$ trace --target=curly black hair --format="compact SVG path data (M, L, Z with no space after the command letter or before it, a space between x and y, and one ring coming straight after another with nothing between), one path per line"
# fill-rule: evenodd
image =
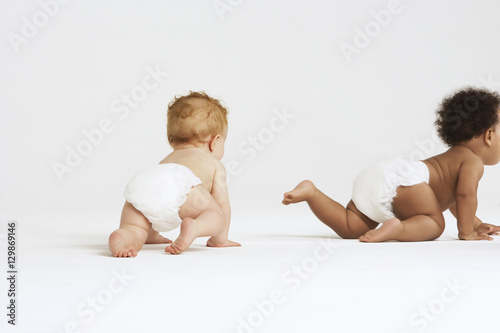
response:
M437 112L438 119L435 122L440 138L450 147L470 140L482 134L487 130L495 126L498 122L498 111L500 107L500 95L496 92L492 92L482 88L466 87L443 99Z

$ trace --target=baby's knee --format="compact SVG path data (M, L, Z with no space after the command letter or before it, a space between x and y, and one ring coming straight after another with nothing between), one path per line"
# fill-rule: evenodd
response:
M439 225L438 224L438 229L437 233L438 235L437 237L441 236L443 233L445 229L444 224L443 226Z

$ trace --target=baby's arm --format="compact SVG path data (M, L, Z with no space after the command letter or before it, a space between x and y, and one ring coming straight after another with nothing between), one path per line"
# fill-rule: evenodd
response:
M449 210L453 216L457 219L457 214L456 203L453 203L449 208ZM475 215L474 222L474 228L477 232L478 227L482 224L483 224L481 220L476 216Z
M479 234L486 233L484 234L492 235L496 235L500 234L500 226L493 225L488 223L485 223L476 216L474 220L474 230ZM456 204L454 203L449 209L452 214L455 218L457 217L456 208Z
M230 223L231 213L231 209L229 199L226 179L227 177L225 169L220 161L217 165L214 177L211 194L217 203L221 208L224 215L226 219L226 224L223 232L221 236L216 238L211 237L207 243L207 245L212 246L240 246L240 244L233 242L228 240L228 235Z
M456 203L454 208L459 232L459 238L463 240L489 240L493 239L484 233L479 233L477 229L481 221L475 217L477 206L477 192L478 184L484 172L484 164L478 159L470 159L463 162L459 171L456 192Z
M225 169L221 162L216 166L216 169L213 181L212 190L211 194L215 200L221 208L226 218L227 223L229 226L230 220L231 210L229 200L227 185L227 177Z

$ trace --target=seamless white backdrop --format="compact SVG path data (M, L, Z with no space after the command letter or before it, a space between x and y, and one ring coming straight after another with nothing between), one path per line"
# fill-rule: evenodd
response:
M492 0L467 1L363 0L357 1L213 0L73 1L53 0L27 1L0 0L0 225L11 219L19 220L20 285L20 320L23 331L60 331L74 319L88 332L169 330L235 332L239 319L255 312L254 301L265 299L273 288L288 288L280 277L294 266L311 260L319 241L331 240L338 248L300 289L258 331L353 331L353 321L360 331L416 331L408 319L420 306L434 303L447 282L459 280L469 288L432 326L430 331L491 330L498 307L491 300L498 298L490 284L496 283L499 271L492 243L455 243L456 227L435 242L410 244L390 243L371 246L354 241L335 240L332 232L315 220L305 204L286 208L280 204L283 193L305 177L311 179L326 193L344 203L349 201L353 177L367 164L390 155L423 158L446 149L436 138L434 127L435 111L442 97L467 84L496 90L500 87L499 2ZM233 212L231 236L245 244L241 249L208 250L200 239L181 257L163 255L163 246L151 246L136 258L120 260L110 257L106 245L107 236L118 224L125 184L134 173L157 162L170 152L165 133L166 108L173 96L200 89L223 101L230 111L229 131L224 162L231 175L229 186ZM86 324L74 309L101 291L114 273L124 270L137 278L97 319ZM478 215L495 224L500 209L499 166L487 168L480 186ZM54 164L65 165L69 149L89 152L59 176L54 170ZM342 50L346 44L359 48L347 58ZM100 127L108 132L99 137L94 131ZM469 317L460 315L458 310L465 306ZM141 101L126 102L131 94ZM2 278L1 291L6 291L6 280ZM84 133L93 133L93 145ZM193 320L190 313L197 313L201 320Z
M400 1L397 14L385 19L389 23L378 31L373 26L375 14L388 9L390 1L221 1L73 1L59 6L54 17L25 43L12 43L12 34L23 37L24 17L31 22L42 9L37 1L2 1L1 22L1 79L0 99L2 114L0 145L2 152L0 202L2 211L51 211L65 209L83 211L116 210L122 203L121 190L133 173L159 160L171 150L165 139L165 109L172 96L194 90L203 90L223 100L230 110L230 128L225 161L236 160L241 167L231 183L231 194L233 202L257 205L279 203L282 192L303 178L312 178L344 200L348 200L352 178L367 163L385 156L408 155L419 148L415 141L432 137L435 108L443 96L464 85L484 85L487 81L490 88L497 89L499 48L495 38L500 24L496 16L499 5L496 1ZM68 147L75 149L85 138L81 131L94 129L105 117L112 121L113 129L71 173L64 173L60 182L53 169L53 162L65 163ZM123 113L114 113L122 94L130 94L147 73L147 66L169 74L122 120ZM237 149L269 126L274 110L285 108L296 117L254 156ZM359 29L375 36L348 61L339 46L345 42L355 47ZM213 5L221 3L228 5L222 14Z

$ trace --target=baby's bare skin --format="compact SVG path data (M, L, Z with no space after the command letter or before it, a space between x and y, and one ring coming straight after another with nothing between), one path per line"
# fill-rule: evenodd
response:
M175 150L158 163L160 164L173 163L184 165L189 168L202 182L204 187L208 192L212 192L213 181L217 173L225 173L224 168L221 162L202 149L199 149L191 145L179 145Z
M484 134L452 147L446 152L423 161L429 169L429 184L423 183L412 186L399 186L392 203L393 209L397 218L390 219L377 228L378 224L359 211L351 200L345 208L321 192L309 181L303 181L293 190L284 194L283 204L287 204L306 201L315 215L323 222L344 238L358 238L364 242L377 242L390 240L409 241L421 241L437 239L442 233L445 226L443 212L448 209L457 219L459 238L463 240L492 240L491 235L500 233L500 227L485 223L475 216L477 208L477 188L484 171L484 165L494 165L500 161L500 123L488 130Z
M477 228L477 221L479 221L475 215L477 208L477 192L478 184L484 172L484 163L479 156L474 153L467 145L459 145L451 148L446 152L423 161L428 167L430 179L429 184L434 193L442 211L449 209L457 219L459 233L465 238ZM461 215L459 219L457 212L457 202L459 202ZM491 239L491 237L485 237L485 239Z

